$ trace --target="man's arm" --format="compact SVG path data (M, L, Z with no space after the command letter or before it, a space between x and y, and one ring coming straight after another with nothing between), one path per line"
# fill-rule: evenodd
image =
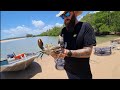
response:
M89 58L92 52L92 50L93 46L89 46L91 47L85 47L82 49L75 50L71 50L72 54L72 56L70 57L83 58ZM65 48L64 54L65 52L65 56L67 56L67 53L70 51L66 49Z

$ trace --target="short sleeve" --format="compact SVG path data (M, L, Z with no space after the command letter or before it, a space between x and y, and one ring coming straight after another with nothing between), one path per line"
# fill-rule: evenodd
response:
M83 45L87 47L88 46L92 46L90 45L95 46L96 46L96 39L93 27L88 23L86 23L84 29L85 27L84 36L84 42L83 40L84 44Z

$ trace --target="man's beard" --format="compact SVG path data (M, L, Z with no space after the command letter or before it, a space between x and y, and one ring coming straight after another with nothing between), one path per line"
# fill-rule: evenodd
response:
M68 29L69 32L73 32L74 31L75 21L76 17L75 19L75 15L73 15L70 21L69 22L69 23L64 22L64 24L65 24L67 29Z

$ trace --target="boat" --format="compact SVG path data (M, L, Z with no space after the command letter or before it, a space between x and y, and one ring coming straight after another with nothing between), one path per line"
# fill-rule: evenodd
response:
M0 72L4 72L15 71L23 70L27 68L35 59L36 58L40 55L36 53L21 53L23 54L14 55L16 54L11 54L7 55L7 58L5 59L1 59L0 64Z

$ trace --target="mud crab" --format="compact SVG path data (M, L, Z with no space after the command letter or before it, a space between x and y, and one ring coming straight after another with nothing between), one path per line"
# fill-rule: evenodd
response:
M55 46L51 44L48 44L44 47L43 43L41 39L38 39L38 44L39 48L43 51L40 51L40 56L42 60L43 53L44 54L51 55L52 52L59 54L64 50L60 49L64 47L62 47L63 45L61 41L60 43L62 44L59 46ZM59 59L59 55L57 59L55 59L55 64L56 62L55 67L57 70L64 70L64 63L65 63L64 59L60 58Z
M51 55L52 52L56 52L54 53L58 54L62 52L61 46L55 46L51 44L46 44L44 47L43 41L40 39L38 39L38 44L39 48L43 51L40 51L40 56L42 59L43 54L50 55Z

